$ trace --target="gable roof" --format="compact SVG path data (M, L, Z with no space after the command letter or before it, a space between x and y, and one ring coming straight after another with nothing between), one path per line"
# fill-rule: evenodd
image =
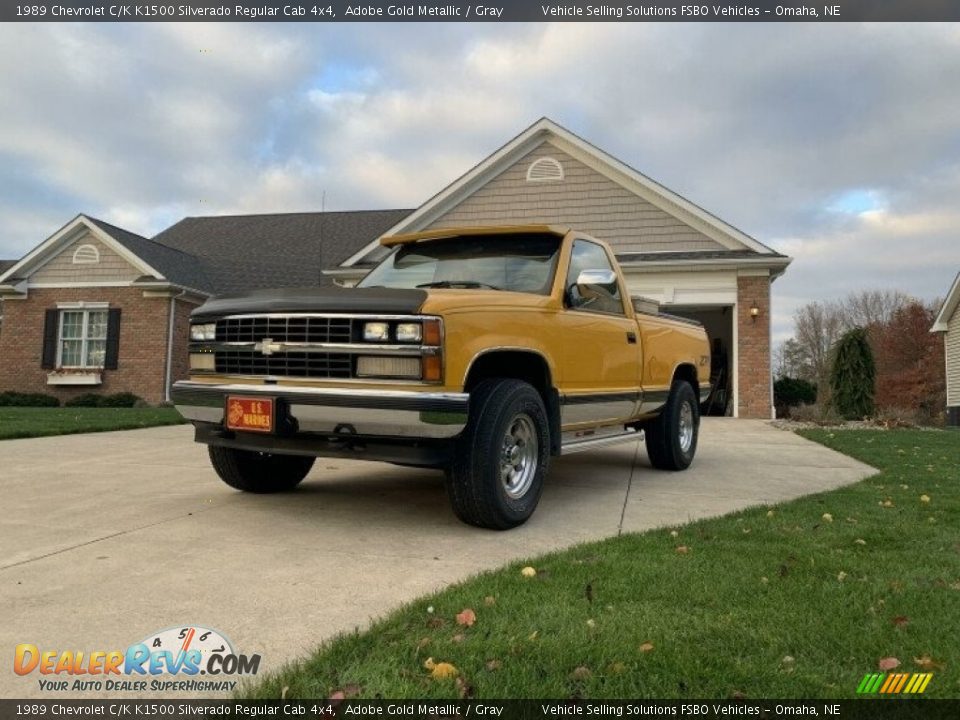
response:
M934 323L931 332L946 332L950 321L960 304L960 273L958 273L953 282Z
M268 287L313 286L326 281L321 272L326 267L335 267L360 247L377 238L412 211L408 209L191 217L182 220L153 238L154 243L197 258L209 280L209 289L218 294Z
M764 255L776 255L773 250L745 233L617 159L549 119L545 117L537 121L384 233L390 235L419 231L454 207L539 145L548 141L586 165L662 210L676 217L730 250L740 251L745 250ZM378 247L375 240L346 259L342 265L349 267L361 262Z
M9 269L16 265L17 261L15 260L0 260L0 277Z
M88 231L97 239L119 255L142 274L162 280L166 279L163 273L155 268L137 253L130 249L114 235L119 230L127 236L150 242L143 238L80 214L76 216L12 266L0 273L0 285L11 279L21 279L57 254L84 231Z

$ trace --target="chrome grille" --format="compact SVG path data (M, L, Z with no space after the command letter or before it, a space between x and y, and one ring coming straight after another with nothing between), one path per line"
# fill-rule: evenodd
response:
M247 350L217 350L215 354L216 372L226 374L286 376L291 377L332 378L350 378L352 373L352 355L345 353L314 353L296 352L278 353L267 356Z
M279 316L252 316L220 319L216 324L216 342L259 342L266 338L270 338L276 342L349 343L351 339L351 318Z

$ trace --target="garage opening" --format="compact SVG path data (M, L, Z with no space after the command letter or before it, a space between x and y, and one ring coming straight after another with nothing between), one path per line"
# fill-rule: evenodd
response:
M701 406L702 415L721 416L733 416L733 374L735 367L735 350L733 342L733 323L735 315L732 306L670 306L662 307L665 312L695 320L703 324L710 341L711 351L711 394Z

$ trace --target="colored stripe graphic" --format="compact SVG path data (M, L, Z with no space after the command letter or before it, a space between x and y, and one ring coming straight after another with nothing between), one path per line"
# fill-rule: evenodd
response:
M932 678L932 673L866 673L856 689L856 694L922 694Z

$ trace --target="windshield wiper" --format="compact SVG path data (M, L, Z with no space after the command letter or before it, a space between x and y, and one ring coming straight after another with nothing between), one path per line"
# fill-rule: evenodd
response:
M470 280L441 280L417 285L416 288L452 288L456 287L471 288L486 288L496 290L503 290L501 288L491 284Z

